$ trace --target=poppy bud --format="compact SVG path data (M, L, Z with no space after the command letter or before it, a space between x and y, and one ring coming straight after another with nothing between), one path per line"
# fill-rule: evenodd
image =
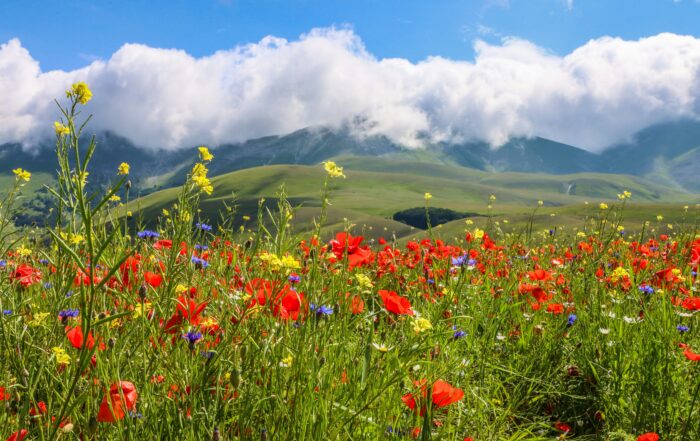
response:
M237 369L233 369L230 375L230 381L232 386L237 389L240 385L240 379L241 381L240 375L240 371Z
M218 427L215 427L212 436L212 441L220 441L220 435Z
M261 432L261 441L267 441L268 437L267 438L267 433L266 429L263 429Z
M109 348L114 348L115 344L116 344L116 340L113 338L109 338L108 343Z
M323 356L319 359L319 363L321 367L322 366L324 365L326 361L326 357L324 356Z
M138 294L139 297L142 302L144 301L146 297L147 289L145 284L142 284L139 289Z
M130 190L132 186L132 184L131 180L127 180L127 182L125 184L125 188L128 190Z

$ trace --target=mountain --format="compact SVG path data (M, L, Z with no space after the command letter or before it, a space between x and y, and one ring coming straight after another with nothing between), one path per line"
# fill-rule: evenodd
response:
M604 152L601 156L603 167L601 171L630 174L638 176L643 176L690 192L700 192L700 180L697 175L700 168L700 122L692 120L681 120L652 126L637 133L631 142L616 145Z
M653 126L638 133L631 141L614 146L599 155L573 146L538 137L513 139L496 149L481 141L430 144L422 149L407 149L382 136L357 137L345 129L307 128L286 135L265 137L234 144L225 144L212 149L216 158L210 165L210 176L261 166L288 164L311 165L330 159L342 157L381 158L390 158L396 161L409 161L413 168L436 164L457 166L489 172L546 173L556 175L591 172L633 175L661 184L680 193L700 193L700 180L695 176L700 168L700 121L685 120ZM181 184L197 158L196 149L166 150L144 149L113 133L101 133L96 136L98 147L91 163L90 184L95 188L106 188L115 179L118 165L126 161L131 165L132 197L144 195ZM47 144L27 152L18 144L0 145L0 190L10 182L12 168L22 167L34 173L40 183L49 183L55 174L56 163L52 147ZM43 197L25 202L25 217L32 221L39 219L49 201L44 191ZM39 192L41 185L33 184ZM574 186L566 191L577 191Z

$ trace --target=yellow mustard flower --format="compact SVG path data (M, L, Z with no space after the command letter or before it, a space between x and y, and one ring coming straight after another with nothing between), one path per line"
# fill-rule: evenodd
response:
M128 175L130 170L130 166L127 162L123 162L119 165L118 170L118 175Z
M415 319L413 325L413 329L416 334L418 334L422 332L432 328L432 325L428 319L420 317L422 318Z
M66 91L66 97L70 99L75 98L77 102L84 105L92 99L92 93L87 84L83 82L77 82L72 85L71 88Z
M66 136L70 134L70 128L66 126L59 122L54 122L54 126L55 132L58 137L61 137Z
M211 161L214 157L214 155L210 153L208 148L204 146L199 146L201 147L198 147L200 158L201 160L206 162Z
M602 210L607 210L609 208L607 204L605 203L600 203L599 208Z
M429 201L433 197L431 193L427 192L424 195L424 197L425 201Z
M71 358L62 347L54 347L53 346L52 351L55 356L55 357L57 364L62 365L67 365L71 363Z
M12 170L15 175L17 180L21 180L27 182L29 182L31 178L31 173L21 168L17 168Z
M326 171L329 177L333 178L346 177L343 172L343 167L338 166L335 162L331 161L327 161L323 163L325 171Z

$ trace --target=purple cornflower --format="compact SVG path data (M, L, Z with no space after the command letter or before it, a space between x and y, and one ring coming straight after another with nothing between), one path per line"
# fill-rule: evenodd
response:
M74 318L79 316L80 312L78 308L74 309L70 308L65 310L60 311L58 315L61 319L66 320L69 318Z
M300 276L296 274L292 274L288 277L288 281L291 283L298 283L300 280Z
M209 264L206 260L193 255L191 258L191 262L198 268L205 268L209 266Z
M452 328L454 332L453 335L453 339L457 339L465 337L467 334L465 331L458 329L456 325L455 324Z
M453 266L463 266L466 261L467 261L467 255L465 254L466 255L461 255L457 257L452 257L451 260Z
M156 238L160 237L160 234L154 231L150 230L144 230L137 233L137 236L142 239L147 238Z
M638 288L640 292L644 293L645 294L650 295L654 293L654 291L653 287L646 285L640 285Z
M326 316L331 315L333 314L333 310L330 306L320 305L318 306L312 303L310 305L310 310L316 313L318 317L319 316Z
M682 333L688 332L690 327L682 325L678 325L677 328L678 331Z
M196 223L196 228L201 230L204 231L208 232L212 230L212 226L206 224L201 222L197 222L199 223Z
M196 343L200 340L202 339L202 332L190 331L186 333L188 334L183 335L182 338L188 341L190 347L193 348Z
M208 250L209 247L205 245L197 244L195 246L196 251L197 250L203 251Z
M576 320L577 320L577 316L573 313L568 316L567 326L569 327L573 326Z
M9 309L5 310L3 310L3 315L8 316L8 315L12 315L13 311Z

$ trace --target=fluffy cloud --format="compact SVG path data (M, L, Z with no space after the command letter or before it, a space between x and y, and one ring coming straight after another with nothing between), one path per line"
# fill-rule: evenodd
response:
M294 41L268 37L259 42L195 58L180 50L165 50L137 44L124 45L106 61L95 61L80 70L42 72L37 61L14 39L0 47L0 142L21 142L31 146L50 134L51 123L58 114L53 98L62 98L64 88L78 79L89 83L95 95L87 110L95 115L92 130L110 130L127 137L141 146L175 148L204 144L215 145L274 134L284 134L309 126L352 127L359 136L381 134L405 145L418 148L425 141L485 140L496 146L515 136L541 136L597 151L629 137L637 131L655 123L700 116L700 38L665 33L635 41L606 37L593 40L562 57L524 40L509 37L496 45L475 41L476 56L472 62L435 57L416 63L396 58L378 59L369 53L358 36L346 29L316 29Z

